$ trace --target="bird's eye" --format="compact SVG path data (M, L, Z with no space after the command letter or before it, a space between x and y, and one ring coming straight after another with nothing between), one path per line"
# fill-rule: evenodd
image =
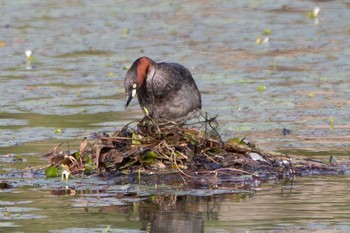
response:
M137 85L135 82L133 85L133 89L134 89L138 86Z

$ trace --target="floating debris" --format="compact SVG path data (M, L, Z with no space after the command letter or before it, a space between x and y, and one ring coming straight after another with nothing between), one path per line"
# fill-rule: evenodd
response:
M293 132L289 129L283 128L282 130L282 134L285 136L290 134Z

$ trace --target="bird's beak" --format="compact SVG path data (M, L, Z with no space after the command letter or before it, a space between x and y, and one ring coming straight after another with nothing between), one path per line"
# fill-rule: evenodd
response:
M134 89L130 92L127 92L126 99L125 109L126 109L131 101L135 95L136 93L136 89Z

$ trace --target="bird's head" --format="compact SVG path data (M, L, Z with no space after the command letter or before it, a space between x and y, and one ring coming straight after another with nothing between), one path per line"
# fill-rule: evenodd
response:
M124 80L124 84L126 99L125 108L127 108L129 104L138 91L144 86L146 82L147 76L150 66L154 64L152 60L147 57L141 57L134 61L132 65L129 70L128 70Z

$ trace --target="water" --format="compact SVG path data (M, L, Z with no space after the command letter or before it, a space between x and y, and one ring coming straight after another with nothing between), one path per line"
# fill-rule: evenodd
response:
M346 232L350 230L349 219L349 208L350 200L347 194L349 187L349 177L323 176L309 177L295 179L294 184L289 183L265 184L258 188L250 190L199 190L192 189L184 190L163 186L153 187L138 185L111 185L106 181L97 181L92 179L82 180L72 180L66 183L57 180L39 181L43 187L31 187L27 178L27 186L13 189L9 193L5 191L0 192L0 209L3 215L0 219L0 226L8 232L17 232L22 229L26 232L103 232L108 228L113 232L285 232Z
M218 113L222 133L226 138L234 136L247 137L264 149L284 151L294 154L324 156L335 155L339 159L347 160L349 144L348 102L350 86L348 79L349 69L349 4L343 1L220 1L182 1L174 3L156 0L146 3L139 1L1 1L0 12L3 16L0 25L0 139L0 172L14 174L14 169L43 165L47 162L39 157L61 142L74 149L82 138L96 132L112 132L132 120L141 118L142 112L134 100L128 110L124 110L123 79L127 69L136 58L146 55L157 61L179 62L190 69L202 93L204 110L214 115ZM122 205L111 203L108 211L101 207L92 207L92 213L74 205L81 196L52 196L42 186L35 188L35 182L25 181L9 191L0 191L1 199L9 201L1 204L0 226L11 225L3 229L15 232L19 229L38 230L28 227L45 222L43 231L79 228L100 231L108 226L117 231L155 231L166 226L176 232L175 226L190 227L179 231L229 232L234 231L321 231L345 232L349 231L346 189L347 176L334 177L309 177L298 180L286 196L283 185L265 186L259 191L217 195L209 198L196 197L200 194L180 195L163 217L156 200L165 198L159 193ZM16 207L8 211L26 217L7 220L5 206ZM256 40L268 36L263 33L267 28L272 32L267 43L257 44ZM27 161L20 163L7 160L13 154L23 156ZM317 18L311 20L308 15L317 5L321 10ZM33 51L31 64L26 64L25 52L28 48ZM291 130L291 134L283 136L283 128ZM21 177L14 177L14 182L21 182ZM180 213L185 208L190 209L184 214ZM72 216L80 216L73 222ZM305 201L312 197L312 202Z

